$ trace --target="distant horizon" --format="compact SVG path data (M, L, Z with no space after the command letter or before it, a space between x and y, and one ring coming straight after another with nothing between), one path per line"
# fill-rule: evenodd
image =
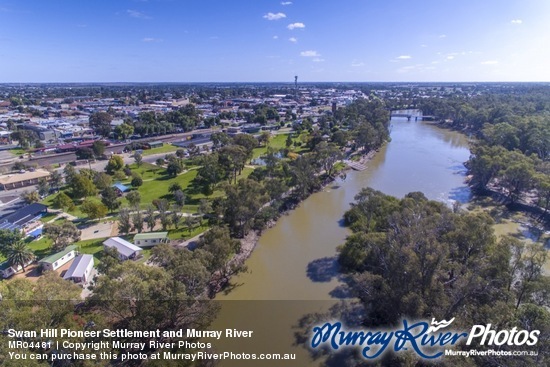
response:
M60 85L64 84L71 85L95 85L118 84L122 85L127 84L143 85L168 84L178 85L209 84L278 84L294 86L294 81L191 81L169 81L108 81L92 82L70 81L58 82L54 81L40 82L4 82L0 81L0 85L36 85L47 84ZM298 81L298 86L306 84L550 84L550 81Z
M0 0L0 80L4 83L162 83L239 83L291 83L295 74L301 83L398 83L435 83L550 82L550 69L546 66L550 58L550 0L447 0L347 0L344 5L326 1L312 3L301 0L232 1L208 0L189 2L166 0L122 0L110 2L85 2L69 0Z

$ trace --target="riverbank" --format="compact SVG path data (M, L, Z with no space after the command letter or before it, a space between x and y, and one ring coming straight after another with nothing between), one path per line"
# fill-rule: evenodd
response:
M260 230L251 230L244 238L240 239L241 245L240 252L235 255L232 260L228 263L228 267L242 267L251 255L258 244L264 231L275 226L281 217L296 209L300 204L310 196L316 193L322 191L338 177L338 175L333 175L335 176L323 180L319 189L299 202L297 202L292 198L286 197L288 199L282 207L283 209L279 211L276 219L269 221L264 229ZM365 154L361 154L359 161L362 164L366 164L374 158L378 152L378 150L373 150ZM226 280L221 279L225 284L217 284L216 293L224 290L224 288L228 287L231 281L231 278ZM352 169L348 166L341 171L347 171Z

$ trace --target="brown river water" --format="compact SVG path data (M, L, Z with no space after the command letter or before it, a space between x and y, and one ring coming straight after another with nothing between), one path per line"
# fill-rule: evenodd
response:
M300 318L309 313L324 311L338 300L338 294L333 292L339 284L335 259L337 247L345 241L348 230L341 225L342 217L357 193L363 188L369 186L400 198L411 191L421 191L430 199L447 202L450 206L455 199L465 204L470 198L470 190L464 182L466 170L462 164L469 158L468 140L464 135L415 120L414 115L410 122L405 118L394 118L391 122L391 141L383 147L368 164L367 170L359 172L348 171L346 180L338 179L323 190L309 197L296 209L281 217L276 225L263 233L256 248L246 263L248 271L232 278L233 289L216 297L222 306L218 317L210 329L221 330L228 328L254 331L252 338L223 338L219 341L209 339L215 349L237 353L297 353L295 361L266 361L222 360L220 366L301 366L318 365L319 361L311 361L307 349L295 345L294 332Z

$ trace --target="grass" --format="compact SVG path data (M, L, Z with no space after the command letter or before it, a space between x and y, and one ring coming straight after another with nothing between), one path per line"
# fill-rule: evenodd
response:
M142 155L145 156L157 154L166 153L170 153L174 152L180 148L170 144L165 144L161 147L144 150Z
M9 152L15 156L18 157L27 153L27 150L22 148L13 148L15 149L10 149Z
M194 226L190 232L186 226L179 227L181 228L169 230L168 237L172 240L186 240L194 237L207 230L209 227L206 221L203 220L199 226Z
M46 223L48 222L58 215L58 213L48 213L46 214L40 218L40 220L42 223Z

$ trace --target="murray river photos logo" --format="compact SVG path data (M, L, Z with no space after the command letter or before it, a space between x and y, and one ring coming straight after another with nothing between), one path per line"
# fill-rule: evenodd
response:
M406 320L402 320L402 328L379 330L346 330L340 322L328 322L323 325L314 327L311 342L311 348L328 347L336 350L346 347L360 347L362 356L367 359L376 359L388 351L398 352L404 350L412 350L422 358L429 359L436 359L445 354L445 349L452 349L452 346L465 342L465 345L494 346L533 346L538 342L539 330L519 330L515 327L510 330L493 330L491 324L481 325L474 325L469 332L453 330L447 330L455 319L437 321L433 318L431 324L425 321L410 322Z

